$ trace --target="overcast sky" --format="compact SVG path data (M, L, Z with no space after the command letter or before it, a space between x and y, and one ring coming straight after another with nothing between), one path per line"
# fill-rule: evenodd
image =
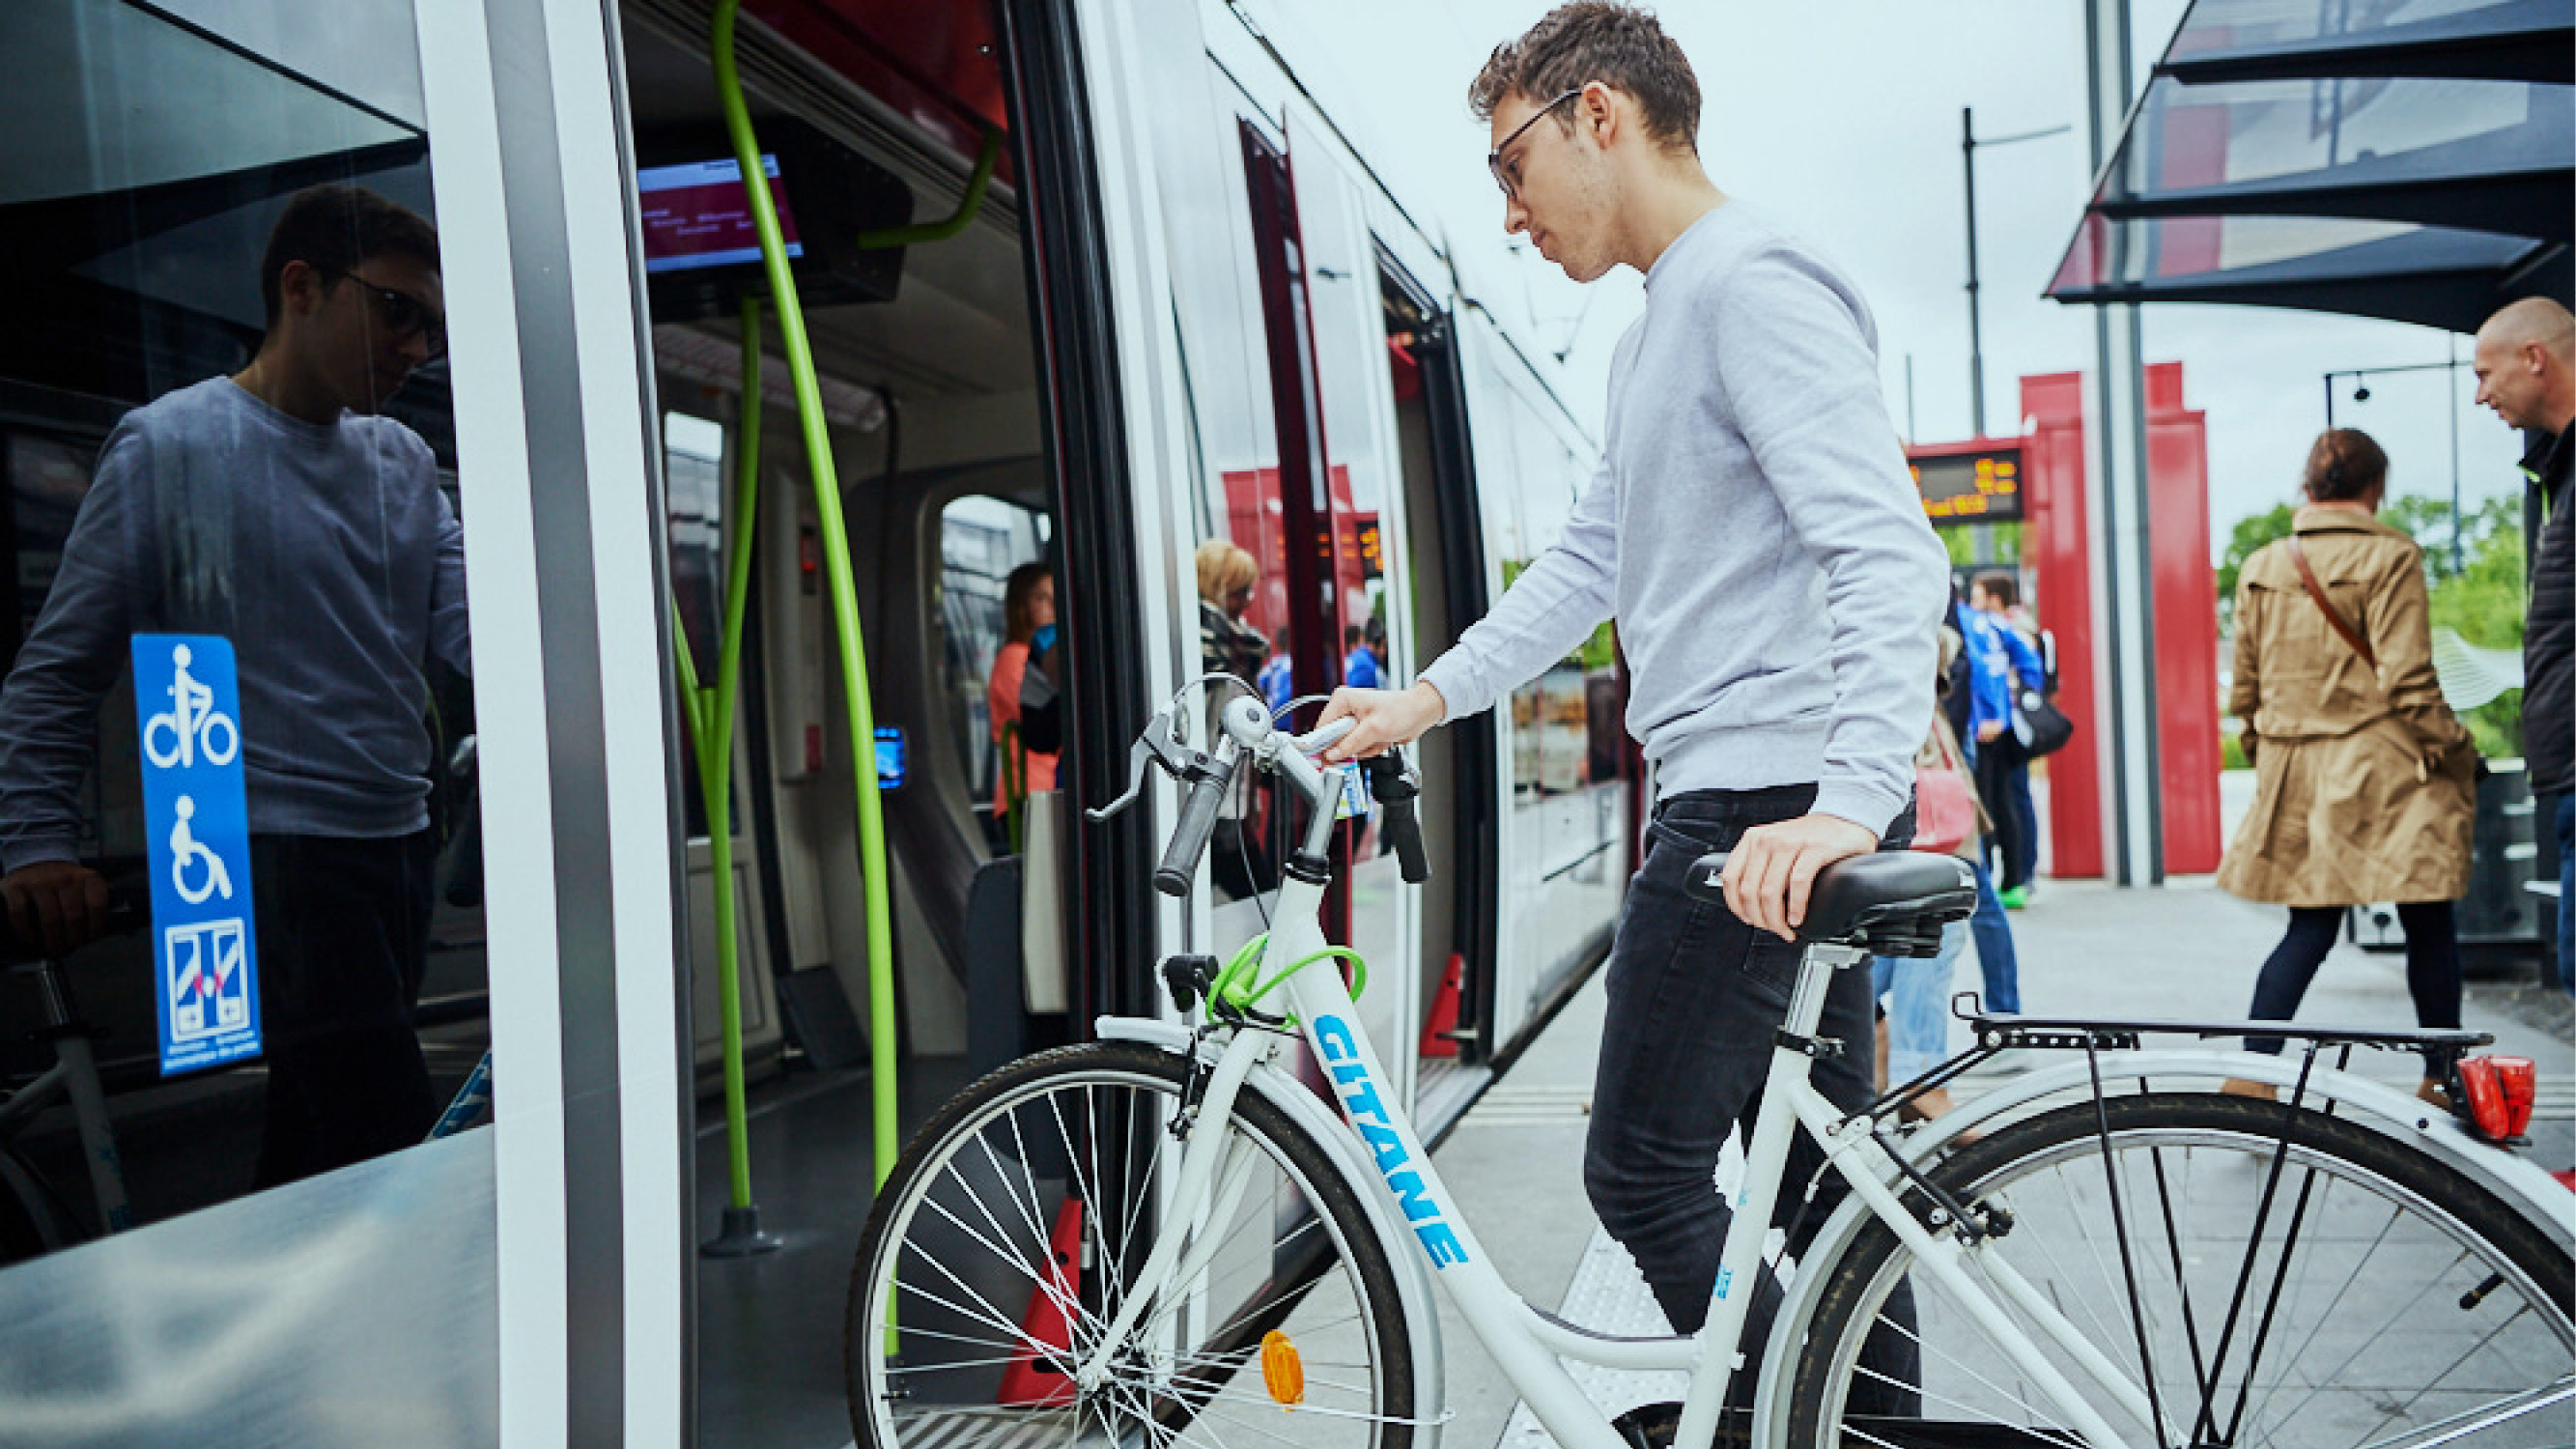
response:
M1960 108L1973 106L1980 135L2007 135L2071 123L2068 134L1978 152L1979 243L1989 431L2016 433L2019 376L2080 368L2092 354L2092 311L2041 299L2090 192L2081 0L1681 0L1656 7L1694 66L1703 94L1700 152L1716 184L1802 229L1853 274L1875 311L1890 416L1907 429L1907 357L1912 356L1914 426L1924 442L1970 433ZM1424 226L1445 236L1470 293L1506 315L1525 310L1545 347L1568 347L1570 403L1597 435L1612 348L1644 299L1633 271L1579 287L1532 251L1506 249L1499 196L1481 166L1487 133L1465 113L1464 89L1488 51L1551 9L1545 0L1241 0ZM2186 403L2208 413L2213 553L2235 520L2291 498L2307 447L2323 424L2324 371L2445 361L2451 335L2427 328L2282 310L2167 304L2144 308L2146 360L2184 363ZM2371 400L2354 404L2345 380L2335 420L2370 431L2393 457L2393 491L2449 495L2452 421L2443 373L2371 379ZM2519 439L2480 408L2465 368L2458 374L2460 488L2468 501L2518 493ZM2138 85L2187 7L2187 0L2134 0Z

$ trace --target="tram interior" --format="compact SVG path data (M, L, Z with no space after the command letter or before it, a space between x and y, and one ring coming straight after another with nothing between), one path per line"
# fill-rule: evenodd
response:
M767 325L758 449L760 478L734 824L752 1197L783 1249L760 1257L703 1259L698 1270L700 1443L837 1444L848 1437L841 1354L847 1275L871 1188L870 1084L862 1052L868 957L853 794L857 761L901 759L900 782L880 777L890 864L904 1118L915 1121L969 1078L1063 1032L1061 961L1027 960L1043 930L1007 939L971 925L999 895L1020 907L1020 869L1063 837L1029 820L1060 802L1023 804L1021 861L996 810L1000 758L985 699L1013 568L1055 561L1017 200L1006 159L968 224L945 240L913 242L876 267L882 291L823 293L805 311L849 536L881 745L851 749L817 544L811 479L773 318ZM778 193L809 228L833 206L877 212L831 219L876 228L937 220L958 211L975 156L907 121L883 95L783 48L764 50L746 26L744 69L755 128L779 158ZM704 285L708 269L667 269L648 276L679 609L697 659L712 660L743 403L736 288ZM728 156L703 34L664 7L642 6L625 21L625 71L650 233L654 170ZM720 1057L707 821L693 805L689 865L700 1112L696 1208L701 1237L712 1236L730 1200L723 1118L711 1094Z

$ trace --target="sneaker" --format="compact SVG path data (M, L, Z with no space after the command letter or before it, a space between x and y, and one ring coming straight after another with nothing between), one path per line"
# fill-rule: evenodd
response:
M2001 905L2008 910L2020 910L2026 908L2030 897L2030 889L2028 884L1998 891L1998 898Z

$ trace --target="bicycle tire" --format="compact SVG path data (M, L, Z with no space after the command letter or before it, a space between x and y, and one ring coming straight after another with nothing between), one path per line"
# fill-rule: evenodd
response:
M2169 1442L2314 1446L2449 1442L2490 1448L2565 1444L2565 1396L2576 1393L2575 1266L2565 1248L2454 1167L2345 1119L2303 1109L2293 1114L2279 1173L2284 1106L2206 1094L2152 1094L2103 1101L2123 1191L2111 1193L2091 1100L2010 1125L1948 1158L1929 1176L1961 1204L2001 1203L2015 1222L1991 1244L2134 1382L2154 1382ZM1883 1223L1871 1222L1832 1266L1800 1358L1788 1411L1789 1445L2080 1444L2019 1376L1962 1312L1955 1323L1928 1274L1910 1274L1919 1321L1907 1340L1920 1357L1911 1418L1847 1414L1854 1385L1881 1377L1861 1364L1869 1334L1896 1332L1879 1314L1912 1258ZM2071 1271L2055 1243L2071 1230L2109 1233L2122 1224L2108 1257L2097 1246L2090 1274ZM2149 1443L2144 1415L2122 1416L2098 1390L2086 1396L2121 1433ZM2046 1355L2081 1386L2062 1348ZM1930 1202L1918 1189L1904 1199L1920 1214ZM2155 1371L2139 1373L2141 1336ZM2089 1183L2100 1201L2088 1204L2074 1190Z
M1177 1148L1171 1131L1190 1073L1183 1058L1139 1044L1099 1043L1056 1049L1001 1068L949 1101L916 1133L878 1197L856 1252L846 1322L847 1389L855 1443L863 1449L944 1449L1045 1439L1124 1443L1139 1426L1162 1449L1185 1442L1217 1449L1236 1420L1256 1421L1236 1437L1334 1449L1410 1449L1415 1400L1411 1340L1394 1273L1359 1198L1330 1153L1278 1108L1246 1088L1226 1124L1199 1119L1191 1140L1220 1124L1252 1147L1240 1208L1212 1228L1222 1247L1184 1306L1159 1304L1121 1351L1113 1381L1094 1396L1074 1395L1063 1357L1037 1352L1028 1326L1051 1293L1042 1278L1071 1217L1082 1248L1068 1316L1077 1348L1136 1287L1123 1276L1142 1266L1150 1237L1145 1190L1128 1195L1127 1185L1166 1179ZM1272 1401L1258 1360L1269 1328L1283 1328L1302 1353L1308 1399L1292 1412ZM997 1299L985 1282L1019 1294Z

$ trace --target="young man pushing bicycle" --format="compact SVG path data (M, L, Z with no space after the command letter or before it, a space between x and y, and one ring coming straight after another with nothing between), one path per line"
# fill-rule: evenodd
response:
M1711 1184L1724 1140L1751 1117L1799 956L1793 937L1819 869L1911 836L1912 756L1929 727L1948 565L1923 512L1877 386L1874 323L1853 284L1807 244L1710 182L1695 152L1699 89L1681 52L1650 16L1612 3L1572 3L1494 52L1470 88L1470 106L1491 125L1489 164L1506 197L1505 224L1580 282L1629 264L1645 276L1647 305L1613 359L1604 463L1557 542L1408 690L1339 690L1323 718L1358 717L1334 758L1363 757L1489 707L1615 617L1631 671L1628 725L1655 768L1657 795L1646 862L1631 884L1607 972L1608 1006L1584 1173L1592 1206L1638 1263L1677 1332L1695 1332L1705 1320L1730 1212ZM1841 972L1821 1032L1850 1046L1815 1063L1818 1088L1848 1110L1872 1099L1868 974ZM1724 911L1691 902L1681 888L1687 866L1709 850L1728 850ZM1787 1166L1786 1216L1819 1162L1802 1135ZM1744 1336L1759 1351L1779 1289L1765 1280ZM1844 1188L1830 1173L1805 1225L1818 1226ZM1914 1381L1901 1345L1881 1370ZM1749 1403L1753 1373L1737 1373L1729 1399Z

